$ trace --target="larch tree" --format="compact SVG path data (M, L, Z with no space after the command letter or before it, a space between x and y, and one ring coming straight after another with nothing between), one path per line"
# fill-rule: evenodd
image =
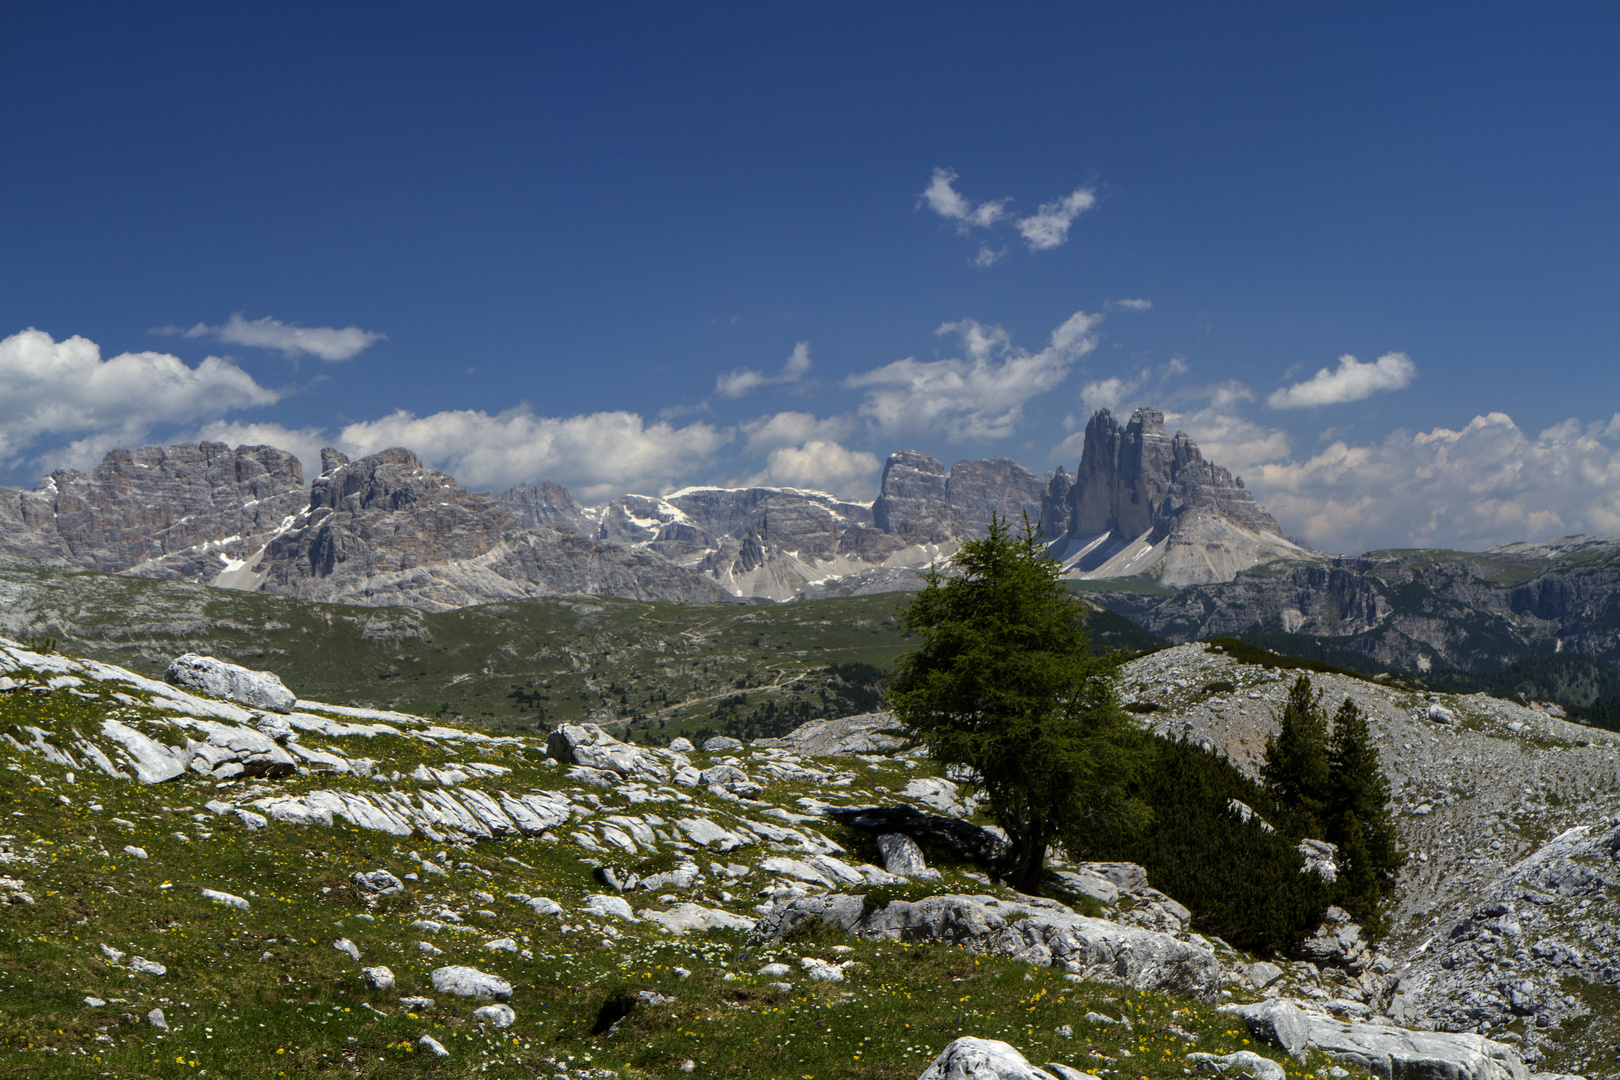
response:
M1148 755L1146 736L1119 704L1111 678L1116 662L1091 655L1082 601L1069 592L1026 518L1022 535L1015 538L1005 519L994 515L984 538L964 543L952 560L956 575L933 571L903 617L905 628L922 640L918 648L900 659L888 690L888 703L912 740L926 748L931 758L983 793L990 814L1009 837L1010 849L998 876L1014 888L1031 892L1039 886L1048 849L1056 842L1078 858L1144 825L1150 813L1132 793L1132 785Z

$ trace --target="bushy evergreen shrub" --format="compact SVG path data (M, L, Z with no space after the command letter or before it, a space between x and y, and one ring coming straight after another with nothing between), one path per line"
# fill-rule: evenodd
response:
M1162 741L1136 792L1153 811L1153 824L1103 857L1143 864L1153 885L1192 910L1194 927L1242 949L1266 955L1284 953L1319 926L1332 896L1317 874L1302 873L1304 863L1292 835L1292 821L1270 822L1277 830L1268 834L1256 819L1245 823L1230 805L1235 798L1269 818L1271 809L1267 793L1223 756L1192 743Z

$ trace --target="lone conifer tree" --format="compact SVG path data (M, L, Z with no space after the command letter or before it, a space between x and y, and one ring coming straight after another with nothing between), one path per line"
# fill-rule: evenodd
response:
M887 693L890 706L910 737L927 748L935 763L969 769L973 784L984 792L990 812L1009 837L1011 850L1000 874L1009 885L1027 892L1038 887L1049 845L1060 841L1071 854L1083 856L1120 831L1128 831L1148 818L1147 808L1129 789L1147 754L1146 737L1119 705L1111 681L1114 662L1090 654L1081 601L1066 589L1027 518L1022 536L1014 539L1005 519L993 515L986 537L965 543L952 560L960 576L932 573L904 616L905 628L922 638L919 648L900 659Z
M1281 809L1293 818L1295 833L1303 837L1323 838L1331 784L1326 717L1308 676L1300 674L1291 688L1280 718L1280 729L1276 735L1268 738L1261 773L1269 794Z
M1386 901L1394 885L1396 874L1405 861L1389 806L1390 789L1366 721L1354 702L1347 696L1334 717L1329 759L1332 787L1328 809L1328 839L1340 848L1342 905L1376 936L1385 930Z

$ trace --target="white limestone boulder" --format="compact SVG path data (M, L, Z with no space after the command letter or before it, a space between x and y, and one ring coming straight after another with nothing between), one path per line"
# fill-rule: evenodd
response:
M171 661L163 678L170 684L248 706L284 714L291 712L297 703L296 697L274 674L249 669L213 658L196 654L185 654Z

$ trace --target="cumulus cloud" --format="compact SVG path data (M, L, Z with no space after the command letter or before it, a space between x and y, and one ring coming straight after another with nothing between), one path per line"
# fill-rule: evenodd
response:
M229 411L274 404L283 394L260 384L229 361L211 356L192 368L173 355L154 352L125 353L103 360L97 344L77 335L58 342L45 332L31 329L0 339L0 463L16 466L25 452L47 439L69 439L68 443L38 455L37 460L48 467L84 467L95 464L109 448L142 444L154 427L212 420Z
M297 326L269 317L250 321L241 313L234 313L223 325L211 326L201 322L187 328L169 326L153 329L153 333L179 336L188 338L211 337L229 344L278 350L290 358L307 354L329 362L345 361L352 358L377 341L386 339L386 335L352 326L342 328Z
M1276 409L1297 408L1338 404L1362 400L1379 391L1402 389L1417 376L1416 364L1403 352L1390 352L1371 363L1362 363L1349 353L1341 356L1337 370L1322 368L1310 379L1275 391L1267 399L1267 404Z
M664 421L650 423L631 412L603 412L563 418L538 417L526 404L496 415L474 410L447 411L419 417L402 410L377 420L351 424L343 429L340 446L350 454L368 454L393 446L404 446L471 487L501 487L541 479L562 483L587 502L607 499L629 490L660 492L680 486L712 461L713 455L735 435L702 421L678 428Z
M1352 551L1395 546L1441 546L1480 549L1518 540L1541 540L1574 533L1620 533L1620 451L1615 445L1613 422L1588 425L1569 420L1529 437L1506 414L1494 412L1475 417L1460 430L1441 427L1418 433L1394 432L1381 442L1358 446L1339 439L1303 461L1277 461L1254 472L1250 485L1279 519L1287 518L1313 543L1331 550Z
M741 483L747 486L782 486L828 491L843 498L865 501L875 496L880 464L874 453L849 449L834 441L814 439L797 446L785 446L772 450L767 456L764 469Z
M1080 214L1094 206L1096 202L1095 193L1089 188L1077 187L1073 192L1059 200L1041 205L1036 214L1018 219L1017 226L1032 252L1053 249L1065 243L1072 223Z
M1011 434L1023 419L1023 403L1065 380L1074 362L1097 346L1093 332L1102 316L1078 312L1053 331L1049 345L1035 353L1013 347L1005 330L968 320L942 325L937 333L959 335L966 357L934 361L902 360L846 378L843 385L868 391L858 411L881 434L942 433L949 441L999 439Z
M847 437L853 426L851 418L844 416L820 418L805 412L786 411L750 420L738 426L744 439L746 452L763 453L779 448L798 445L811 441L836 442Z
M794 383L802 379L812 366L808 342L801 341L797 343L778 374L772 377L754 369L740 368L718 377L715 391L723 397L732 398L740 397L761 386Z
M975 205L957 191L953 185L959 175L953 170L935 167L929 186L922 195L922 200L937 214L957 224L959 230L965 232L974 227L989 227L1006 216L1007 199L989 201Z

